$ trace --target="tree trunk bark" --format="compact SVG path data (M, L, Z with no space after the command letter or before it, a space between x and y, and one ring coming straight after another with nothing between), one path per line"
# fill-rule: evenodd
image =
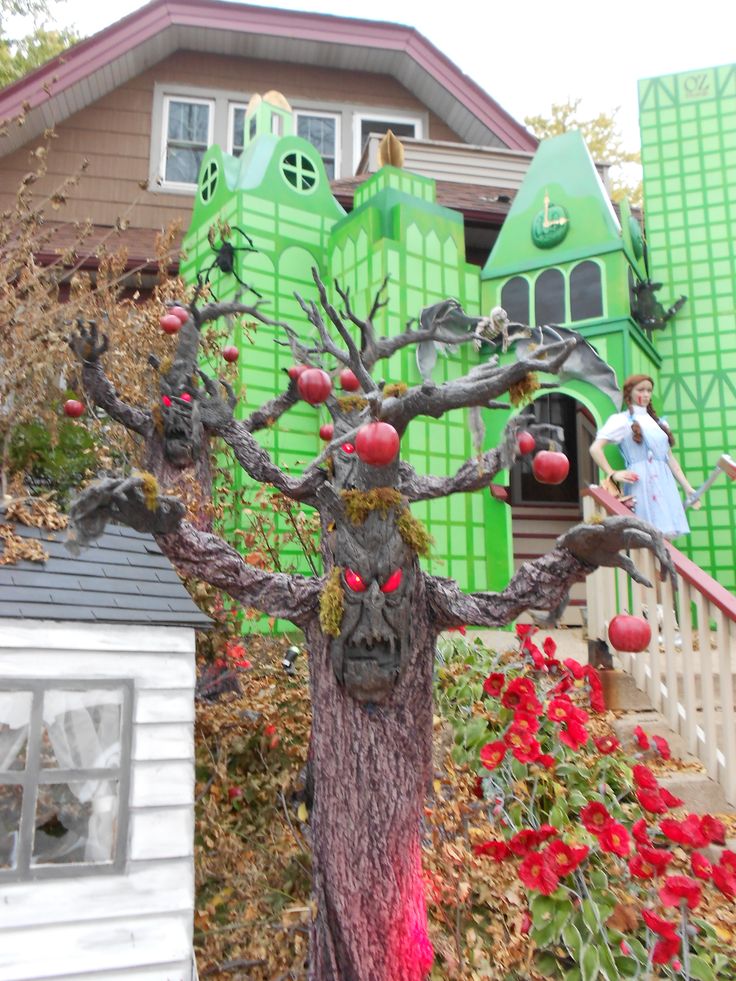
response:
M431 966L433 954L427 934L420 839L423 804L431 776L432 680L435 636L428 625L425 602L412 603L413 638L408 668L387 701L376 706L362 704L349 696L337 682L330 659L328 642L316 624L307 629L312 691L313 724L310 757L314 789L312 816L314 895L317 907L312 932L309 981L423 981Z

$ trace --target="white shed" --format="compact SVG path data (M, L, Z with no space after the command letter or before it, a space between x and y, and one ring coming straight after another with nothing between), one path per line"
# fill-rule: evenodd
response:
M195 629L209 627L209 621L196 607L152 538L121 527L110 527L97 544L75 558L65 550L62 534L18 526L15 533L39 539L50 557L43 565L25 561L0 566L0 981L52 979L146 979L150 981L190 981L196 974L192 954L194 891L193 848Z

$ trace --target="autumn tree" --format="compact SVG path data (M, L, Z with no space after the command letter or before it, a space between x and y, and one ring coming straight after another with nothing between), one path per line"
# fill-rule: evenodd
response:
M0 0L0 88L8 85L62 52L81 39L74 29L49 27L42 19L50 16L50 4L44 0ZM19 37L8 36L8 17L32 18L34 30Z
M502 365L495 353L453 382L384 387L375 379L384 361L399 350L434 341L451 346L473 342L489 323L465 316L452 300L426 309L417 325L393 336L380 336L373 324L382 298L378 297L365 320L352 309L349 295L337 288L335 304L315 272L315 297L300 300L309 329L280 324L301 373L266 405L236 420L236 397L228 383L199 369L200 346L210 324L233 314L264 320L260 304L214 303L197 294L184 311L175 357L157 365L159 394L153 402L134 405L123 398L114 380L115 350L97 325L83 325L72 338L88 400L143 442L145 473L104 479L86 489L73 504L71 516L78 548L100 533L111 519L151 533L180 572L223 589L237 602L290 621L303 630L309 657L313 723L309 753L312 806L314 915L309 970L311 981L421 981L431 968L432 950L427 936L420 854L421 812L430 781L433 659L438 633L468 623L493 627L508 623L529 607L551 609L560 604L570 586L601 565L618 565L643 582L622 549L648 546L669 569L664 541L654 529L632 516L571 528L550 553L521 567L501 593L464 593L454 581L424 573L418 561L430 546L426 531L410 512L414 502L481 490L518 455L517 423L510 424L501 445L465 462L452 477L421 476L400 454L400 439L416 418L493 406L504 393L525 386L536 372L556 373L582 340L568 338L519 352L516 360ZM213 440L223 440L249 477L318 512L324 575L289 575L255 568L213 531L197 525L176 493L189 480L208 481ZM277 424L301 396L325 402L335 430L323 453L296 476L287 474L252 435L261 427ZM354 374L356 391L347 397L331 394L331 377L348 370Z
M580 105L582 100L578 98L567 102L552 105L548 115L525 116L524 121L538 139L545 139L576 129L580 131L595 162L609 163L612 167L611 180L611 197L615 202L627 197L633 206L642 207L642 183L640 175L635 179L627 172L628 165L640 165L640 152L626 150L616 117L618 109L589 118L580 115Z

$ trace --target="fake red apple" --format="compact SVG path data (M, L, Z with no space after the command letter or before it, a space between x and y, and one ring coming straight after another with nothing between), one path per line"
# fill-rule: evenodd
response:
M232 801L243 797L243 789L237 786L236 786L232 786L228 788L228 798Z
M168 314L175 315L180 321L182 325L189 319L189 311L185 308L179 305L175 305L168 310Z
M71 418L78 418L84 413L85 409L84 405L81 401L74 399L70 399L64 402L63 409L65 415Z
M162 330L168 334L173 335L177 333L181 328L182 322L177 316L172 313L169 313L162 316L159 321Z
M341 388L346 391L356 391L360 389L360 382L352 370L347 367L340 372L339 377Z
M307 370L308 366L300 364L290 366L287 370L287 373L291 380L297 380L303 372Z
M363 463L374 466L386 466L394 460L398 452L400 441L398 433L393 426L388 423L378 421L369 423L361 427L356 435L355 446L356 453Z
M524 455L531 453L536 447L536 442L534 437L529 431L522 431L518 433L517 440L518 449L521 454Z
M610 621L608 628L608 638L612 647L619 651L637 653L647 649L651 639L651 628L649 623L641 617L626 614L619 614Z
M331 441L334 435L334 425L331 423L326 423L321 426L319 430L319 435L321 439L327 442Z
M233 363L237 361L239 356L239 349L234 346L228 346L223 348L221 353L224 360L230 363Z
M332 384L329 376L324 370L317 368L308 368L298 376L297 385L300 394L305 401L312 405L317 405L324 402L332 390Z
M559 484L566 478L569 472L569 459L561 452L544 450L538 453L534 458L532 465L532 470L535 477L540 483L549 484Z

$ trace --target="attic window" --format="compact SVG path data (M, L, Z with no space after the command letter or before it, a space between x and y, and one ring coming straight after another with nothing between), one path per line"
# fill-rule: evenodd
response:
M0 685L0 881L122 871L125 855L130 755L132 689L128 682L80 681L2 681Z
M164 100L164 136L162 150L161 172L165 184L186 188L196 186L200 167L204 154L213 141L214 102L210 100L182 97L166 96Z
M318 182L318 173L312 161L303 153L299 151L292 151L283 157L281 163L281 169L283 177L290 186L301 193L310 193L316 189Z
M322 157L329 180L333 180L338 173L339 115L313 111L297 110L295 114L297 135L311 143Z

